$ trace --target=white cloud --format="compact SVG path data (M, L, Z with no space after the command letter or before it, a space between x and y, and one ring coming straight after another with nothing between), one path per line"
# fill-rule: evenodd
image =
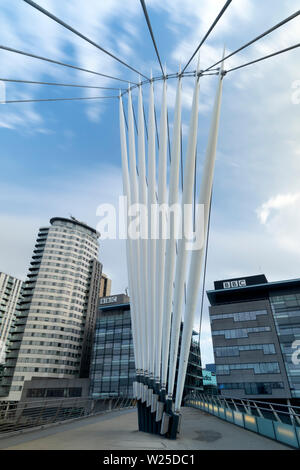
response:
M271 238L280 250L284 253L288 252L292 255L300 255L300 249L299 241L300 235L300 222L299 218L300 204L300 192L292 194L280 194L270 199L257 210L257 214L261 222L265 227L267 233Z
M280 194L268 200L267 202L263 203L261 207L257 210L257 214L262 224L266 224L272 210L281 210L295 204L295 202L299 201L300 193L294 194Z

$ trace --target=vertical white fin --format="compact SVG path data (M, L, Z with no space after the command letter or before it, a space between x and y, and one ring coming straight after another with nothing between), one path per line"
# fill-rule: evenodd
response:
M156 322L155 334L157 341L155 355L155 368L154 373L156 382L160 382L161 372L161 353L163 308L164 282L165 260L165 244L166 240L163 237L162 217L157 214L158 239L156 243L156 308L155 306L156 316L155 320ZM167 125L167 89L166 80L163 80L162 102L161 107L160 121L159 154L158 177L158 206L166 204L167 200Z
M179 411L181 404L191 341L194 317L198 295L204 247L204 243L201 249L192 251L192 255L187 288L187 301L185 311L179 366L176 396L175 401L175 410ZM204 221L200 219L201 211L199 211L196 217L196 230L200 228L200 224L204 222L204 240L206 239L208 218L213 178L217 143L221 104L223 79L222 75L224 62L223 61L219 71L218 82L218 86L213 110L212 119L206 153L198 203L204 205ZM225 54L224 48L223 59Z
M166 240L165 278L164 283L163 323L162 328L162 370L161 377L162 387L166 388L169 355L170 335L173 287L176 256L176 239L178 227L175 222L173 216L170 216L170 238ZM180 154L181 152L181 79L179 75L177 86L173 130L171 156L171 160L169 182L169 191L168 202L169 208L178 203L179 191L178 187L179 183Z
M155 145L156 141L155 136L155 122L154 95L153 82L150 83L149 98L149 113L148 117L149 121L148 128L148 231L149 235L148 242L148 302L149 308L148 313L150 316L150 330L149 334L150 348L150 375L152 379L154 376L154 363L156 342L155 333L155 310L156 306L155 301L155 292L156 262L156 240L151 235L151 231L157 229L151 221L151 206L156 203L156 154Z
M187 213L185 205L192 206L193 200L194 177L195 169L195 158L197 141L199 98L199 79L196 73L196 75L190 123L186 158L185 159L183 188L182 201L182 221L181 225L182 229L182 233L178 245L178 250L176 266L174 292L173 313L171 331L171 338L168 386L168 394L169 398L172 396L174 387L176 367L178 354L178 350L184 295L184 287L186 278L187 258L188 252L186 249L186 241L184 235L185 229L188 224L191 228L192 220L192 211L189 212L190 220L186 217Z

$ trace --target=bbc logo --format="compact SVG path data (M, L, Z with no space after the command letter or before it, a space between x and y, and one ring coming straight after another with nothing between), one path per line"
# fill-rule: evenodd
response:
M230 288L241 287L245 287L246 285L246 280L236 280L234 281L229 281L223 282L223 288Z

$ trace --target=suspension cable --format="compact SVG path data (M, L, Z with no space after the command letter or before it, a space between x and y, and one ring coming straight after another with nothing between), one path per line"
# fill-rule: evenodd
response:
M248 42L230 54L224 57L224 59L220 60L205 70L203 71L205 72L211 69L217 65L238 53L256 42L274 31L280 27L284 25L295 18L300 15L300 9L293 14L275 25L269 29L252 40Z
M193 54L183 69L182 72L183 73L190 63L197 53L200 48L203 44L218 22L221 18L229 6L232 1L233 0L227 0L227 1L223 7L215 20L203 38Z
M163 75L165 74L164 70L163 69L161 61L156 43L151 25L150 19L147 10L146 5L144 0L140 0L140 2L142 6L144 14L148 27L152 40L155 50L160 67Z
M11 48L6 46L0 45L0 49L19 54L33 58L60 65L70 68L86 72L101 76L115 80L131 84L135 82L133 82L115 77L98 72L76 66L51 59L36 55L23 51Z
M59 86L68 87L89 88L94 89L115 90L120 90L120 88L116 88L97 86L87 85L73 84L57 83L51 82L33 81L17 79L0 78L0 82L7 82L18 83L31 84L46 85Z
M59 98L39 99L32 99L16 100L0 101L0 104L24 103L33 102L44 102L63 101L84 100L92 100L103 99L114 98L118 98L120 97L116 95L114 96L107 96L87 97L81 97L63 98Z
M278 55L300 47L300 43L299 43L295 45L270 54L260 58L241 65L228 70L225 72L228 73L237 70L256 63L267 59Z
M31 0L22 0L26 3L36 9L56 22L73 33L79 37L97 48L117 61L131 70L147 79L147 77L122 60L93 41L57 17L36 3Z

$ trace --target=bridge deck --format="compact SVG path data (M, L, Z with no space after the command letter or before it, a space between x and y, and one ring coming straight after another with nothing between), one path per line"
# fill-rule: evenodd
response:
M164 450L221 450L225 449L236 450L276 450L289 449L289 447L263 437L217 418L202 411L190 408L184 408L180 437L175 441L139 432L137 428L137 417L136 410L114 412L54 426L46 429L38 430L0 439L0 449L7 450L97 450L134 450L138 449L147 450L159 449Z

